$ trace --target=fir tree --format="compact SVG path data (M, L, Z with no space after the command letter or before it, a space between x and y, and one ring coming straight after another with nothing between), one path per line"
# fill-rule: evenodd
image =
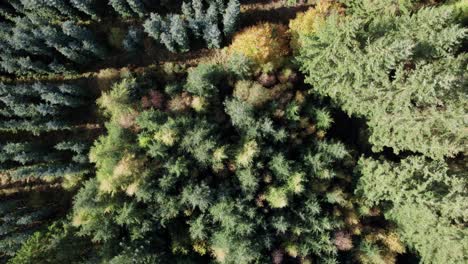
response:
M218 25L214 23L207 23L203 32L203 38L204 38L206 43L207 43L208 48L220 48L221 46L221 32L219 29Z
M145 21L143 25L144 27L144 31L151 37L158 41L160 40L161 35L162 31L165 27L165 23L160 15L155 13L151 13L149 18Z
M170 34L175 43L177 43L179 52L180 51L185 52L189 50L189 41L185 23L181 16L179 15L174 15L170 17Z
M65 34L81 42L82 44L82 49L90 52L94 55L100 58L104 58L105 54L104 48L100 46L94 37L91 31L83 27L78 26L74 22L70 21L66 21L66 22L62 24L62 29ZM78 47L75 49L80 53L80 48Z
M70 0L70 3L76 8L86 14L90 16L91 16L92 19L97 20L99 17L98 13L96 11L96 1L94 0Z
M428 161L422 157L411 156L398 163L375 160L368 158L360 158L358 170L361 175L357 191L365 200L366 204L370 206L386 203L391 205L386 213L386 217L395 222L398 226L403 239L410 247L416 249L425 263L437 263L441 261L446 261L456 263L464 260L463 252L467 250L468 244L466 233L458 224L463 222L466 217L466 213L459 210L466 202L466 196L463 191L463 187L466 183L462 170L450 169L444 161Z
M143 17L146 13L145 7L142 0L127 0L128 5L129 5L133 12L134 12L139 15L137 16Z
M130 27L123 41L123 46L126 51L131 52L135 52L141 49L143 45L143 33L141 29L134 27Z
M370 140L374 151L380 151L385 147L391 147L395 153L407 150L420 153L433 158L451 157L463 150L461 143L466 139L462 132L454 128L463 126L460 114L465 106L458 98L465 98L467 94L462 91L464 67L466 63L466 54L456 52L466 34L466 30L459 27L452 17L452 10L446 7L430 8L423 8L411 15L405 11L398 17L388 5L371 14L371 3L366 1L363 6L368 15L358 12L353 16L343 18L336 14L332 15L317 29L315 34L304 36L304 44L298 59L304 72L308 75L307 80L319 94L329 97L341 106L348 114L365 118L370 128ZM426 28L426 25L433 25L434 29ZM429 76L431 80L427 85Z
M187 78L187 82L184 88L189 92L196 95L206 97L211 97L216 95L217 90L217 86L220 82L222 78L222 73L221 69L218 65L210 64L201 64L190 71Z
M235 31L237 26L240 13L240 4L238 0L230 0L227 5L227 7L224 14L223 15L223 31L225 36L232 36Z
M109 0L109 5L121 16L125 18L131 17L135 14L129 4L126 0Z

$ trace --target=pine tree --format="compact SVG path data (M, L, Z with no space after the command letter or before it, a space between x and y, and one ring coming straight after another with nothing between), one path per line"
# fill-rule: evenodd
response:
M125 18L131 17L135 14L131 8L126 0L109 0L109 5L121 16Z
M141 29L134 27L130 27L123 41L123 46L126 51L131 52L135 52L141 49L143 45L143 33Z
M174 15L170 17L170 33L171 37L178 46L178 50L182 52L185 52L189 50L189 41L185 23L181 16L179 15Z
M100 46L94 37L91 31L83 27L78 26L74 22L70 21L66 21L66 22L62 24L62 29L65 34L81 42L82 48L83 49L90 52L97 57L102 58L105 56L105 52L104 48ZM75 48L80 51L79 47Z
M160 15L155 13L151 13L149 18L145 21L143 25L144 27L144 31L151 37L158 41L160 40L163 29L167 27L165 22Z
M76 8L86 14L90 16L91 16L92 19L96 20L100 17L98 13L96 11L96 1L94 0L70 0L70 3Z
M141 17L145 16L146 12L145 7L142 0L127 0L128 5L129 5L133 12L135 12L137 15Z
M214 23L207 23L209 24L205 24L205 28L203 32L203 38L204 38L206 43L207 43L208 48L220 48L221 46L221 32L219 29L218 25Z
M202 16L197 16L196 14L200 15L200 10L196 11L194 10L196 6L195 2L188 4L185 1L182 6L182 12L184 16L188 23L188 27L196 38L200 38L202 35L202 29L203 23Z
M240 4L238 0L230 0L227 5L227 7L224 14L223 15L223 29L224 35L229 37L233 35L235 31L237 26L240 13Z

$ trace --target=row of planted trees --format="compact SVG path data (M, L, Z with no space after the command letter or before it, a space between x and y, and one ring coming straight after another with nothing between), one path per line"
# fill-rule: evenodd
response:
M108 34L105 29L100 28L101 20L91 22L93 31L83 24L88 24L86 14L90 14L92 18L98 19L99 15L90 11L97 11L100 5L95 1L12 1L0 7L0 26L0 70L8 74L20 76L27 75L32 76L69 74L81 71L95 61L103 60L109 53L109 46L97 41L97 34ZM140 10L141 17L149 17L138 26L130 26L125 36L118 45L129 52L137 50L143 46L143 30L152 38L163 45L170 51L189 51L194 42L205 41L204 46L211 48L219 48L236 30L240 13L240 5L238 0L222 1L209 1L195 0L171 5L170 11L178 14L164 14L143 12L144 3L136 0L124 1L108 1L122 15L131 16L131 10Z
M61 189L61 182L72 188L75 182L91 171L88 154L91 139L76 134L77 130L87 133L82 129L77 129L83 122L82 117L78 118L73 116L87 114L83 106L89 103L90 99L83 88L77 85L42 83L37 83L10 84L0 83L0 177L1 181L0 188L1 205L0 212L0 258L2 262L15 255L20 246L36 231L42 229L54 220L65 215L70 205L70 193Z

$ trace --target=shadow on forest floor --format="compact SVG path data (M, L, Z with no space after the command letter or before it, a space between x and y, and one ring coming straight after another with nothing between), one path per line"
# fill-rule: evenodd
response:
M97 72L102 69L108 68L139 67L145 67L154 64L160 64L166 62L185 62L189 64L193 64L197 63L201 60L216 56L219 52L219 50L203 48L202 46L196 47L190 52L180 53L173 53L168 51L163 47L148 37L145 39L145 53L131 54L117 50L109 57L104 61L95 65L90 70ZM285 6L284 1L280 0L248 0L242 2L241 8L240 29L254 25L260 22L267 22L288 24L289 20L294 18L298 12L306 11L311 5L304 4L293 6ZM116 27L125 27L129 25L117 24ZM108 34L108 32L101 32L101 34ZM225 45L229 46L229 40Z

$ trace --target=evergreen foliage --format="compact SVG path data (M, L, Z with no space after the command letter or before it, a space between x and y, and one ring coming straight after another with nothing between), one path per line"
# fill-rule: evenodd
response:
M51 225L45 230L37 231L24 242L13 258L8 261L8 264L27 264L32 262L35 263L79 263L86 260L85 256L84 256L91 246L90 242L85 239L80 238L75 234L76 230L69 224L57 222Z
M241 54L236 53L229 57L229 58L227 62L227 71L228 71L233 75L239 79L246 79L251 76L252 76L253 67L254 67L252 60L245 56Z
M217 87L220 83L222 79L223 75L222 69L219 65L209 64L202 64L189 71L185 88L187 91L195 95L205 97L210 97L215 96L217 91Z
M129 1L128 3L127 0L109 0L109 5L121 16L125 18L135 16L135 14L133 10L129 5Z
M169 14L162 18L159 14L151 13L150 16L144 23L145 32L151 37L165 46L170 52L184 52L190 50L190 44L197 40L203 40L208 48L220 48L223 41L223 32L225 37L230 37L237 27L238 19L240 12L240 8L238 0L230 0L226 7L224 0L216 1L193 0L190 2L183 2L182 7L182 15L173 14Z
M142 0L127 0L127 2L129 6L132 10L134 12L140 17L142 17L144 16L146 12L145 7Z
M71 123L65 120L66 115L71 113L71 110L84 104L87 101L80 91L82 88L77 86L64 84L58 85L39 83L29 84L7 85L0 82L0 99L2 112L0 113L7 118L0 121L0 130L16 133L19 131L29 131L36 135L46 131L63 130L70 129Z
M142 263L275 263L338 263L389 264L402 262L441 263L466 263L468 252L466 174L466 119L467 99L466 1L392 0L308 1L307 6L282 8L300 1L244 2L237 0L108 0L10 0L0 2L0 263L104 263L115 264ZM189 52L193 48L219 49L233 38L230 48ZM252 21L240 21L241 13ZM240 22L245 29L235 34ZM104 47L108 41L114 50Z
M463 143L466 139L466 134L463 130L466 124L462 117L466 108L466 53L459 53L458 49L466 37L466 30L455 23L452 10L446 7L423 8L413 14L401 11L402 15L396 15L390 5L373 11L371 1L364 1L361 11L351 16L341 17L336 14L332 15L312 34L304 37L300 55L298 59L304 72L308 75L307 80L319 94L329 97L350 115L364 117L367 121L370 132L369 140L375 151L380 151L385 147L391 147L395 153L406 151L418 152L432 158L452 157L458 153L464 151Z
M103 47L96 41L91 31L83 27L77 25L71 21L67 21L62 24L62 29L65 34L81 42L82 49L101 59L105 56L105 51Z
M0 141L0 165L2 169L2 174L13 179L66 177L69 179L89 173L89 162L87 156L88 147L85 142L75 141L64 141L57 144L56 139L51 140L47 138L47 132L62 131L61 139L68 138L63 131L72 130L75 122L70 120L71 115L77 113L76 108L83 106L87 101L83 88L75 85L43 83L8 84L0 83L0 104L1 110L0 131L20 140ZM30 134L37 137L32 138ZM12 137L8 136L5 140Z
M95 5L97 4L96 0L70 0L70 2L75 8L88 15L91 16L92 19L96 20L100 17L98 13L96 11L97 6Z
M40 229L50 221L52 221L61 215L60 211L60 207L64 205L61 199L57 199L60 194L62 199L64 194L56 191L57 195L49 193L50 190L33 192L23 192L8 196L2 196L2 202L0 205L0 260L5 261L5 260L18 254L17 250L27 241L31 234ZM32 263L30 262L17 262L20 263Z
M132 52L133 53L142 49L143 47L143 31L140 29L136 27L130 27L123 41L123 45L124 49L128 52Z
M290 90L276 87L271 94L263 87L246 97L243 92L235 92L238 86L254 87L260 85L243 80L233 89L222 88L222 79L230 74L219 64L201 64L189 71L184 89L169 93L161 90L163 101L157 106L141 109L134 98L143 83L137 79L125 78L104 94L99 103L109 115L106 134L97 141L91 151L90 158L96 165L98 177L87 182L75 199L73 221L80 234L88 236L105 247L113 247L112 261L125 261L132 250L125 245L140 245L144 256L151 256L161 261L181 261L186 258L198 263L197 258L211 255L218 263L238 263L269 262L273 247L279 248L292 257L332 261L337 257L337 250L333 240L333 233L341 224L328 208L328 202L320 198L328 188L321 191L314 190L315 184L333 184L329 181L350 170L345 161L351 158L343 144L309 136L306 128L316 121L323 130L328 128L332 122L315 119L311 113L322 113L316 116L327 115L327 110L321 107L309 95L302 99L289 97L278 106L272 96L285 97ZM293 102L298 105L297 112L300 120L290 120L283 116L275 116L276 108L284 109ZM123 125L120 118L130 114L135 119ZM200 103L202 97L209 112L193 106ZM118 232L122 227L126 230L124 234Z
M446 163L442 161L429 161L422 157L413 156L404 159L399 163L362 158L359 162L358 171L361 175L357 191L365 200L368 206L383 205L388 208L385 216L397 224L403 240L420 254L422 263L437 263L441 262L456 263L463 263L466 256L462 253L468 249L467 231L462 227L467 218L467 212L463 208L468 198L463 188L467 185L465 171L449 169Z
M240 4L238 0L229 0L227 7L224 14L223 15L223 31L226 36L230 36L234 34L236 27L238 23L240 11Z
M177 44L178 48L179 51L184 52L189 50L189 42L188 37L187 28L184 21L180 15L174 15L170 17L170 27L169 31L172 39Z
M59 61L70 61L81 64L88 62L94 57L102 58L105 53L104 48L95 40L92 32L83 27L75 25L75 22L69 21L65 22L61 28L45 20L36 21L28 17L15 17L13 26L9 26L1 32L2 38L0 46L5 46L0 55L0 65L3 71L13 74L22 75L64 73L69 72L71 68L69 63L60 63Z

